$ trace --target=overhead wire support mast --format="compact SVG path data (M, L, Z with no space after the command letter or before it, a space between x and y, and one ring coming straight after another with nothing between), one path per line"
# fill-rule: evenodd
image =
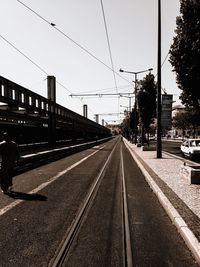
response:
M145 70L135 72L131 71L126 71L120 68L120 70L118 71L132 74L134 74L135 78L135 82L134 80L135 86L135 103L134 107L135 113L134 111L135 115L134 121L135 141L135 146L137 143L137 131L138 133L137 128L137 105L138 107L137 100L137 75L141 73L147 72L147 71L151 72L153 69L154 68L150 68Z
M78 97L91 96L96 96L100 97L105 96L117 96L122 97L126 95L127 97L127 95L129 96L133 95L134 97L134 93L102 93L104 94L100 93L95 93L97 94L72 94L68 96L74 97Z
M125 114L121 112L118 112L114 113L101 113L97 114L99 113L93 115L100 115L103 116L101 115L106 116L110 116L114 115Z

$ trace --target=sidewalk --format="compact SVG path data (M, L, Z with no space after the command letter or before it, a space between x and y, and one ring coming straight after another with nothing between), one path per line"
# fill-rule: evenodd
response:
M156 151L142 151L141 148L129 142L125 139L123 139L125 144L130 151L134 159L141 170L150 186L158 198L160 202L177 228L183 238L199 264L200 264L200 185L188 184L188 181L180 177L180 168L186 160L172 155L168 153L162 152L162 159L156 159Z

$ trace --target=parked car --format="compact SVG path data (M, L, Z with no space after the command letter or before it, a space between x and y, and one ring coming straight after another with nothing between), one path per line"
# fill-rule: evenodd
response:
M195 157L200 156L200 139L188 139L184 141L181 145L181 152L183 156L183 157L187 157L191 159Z

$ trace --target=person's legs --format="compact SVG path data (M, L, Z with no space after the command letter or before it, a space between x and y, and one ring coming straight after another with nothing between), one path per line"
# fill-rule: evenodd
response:
M2 180L1 178L1 189L4 193L5 192L7 191L9 186L8 185L7 181L4 177Z
M3 192L7 192L10 186L11 187L12 185L12 171L11 169L9 170L6 169L6 170L3 169L1 173L1 188Z
M7 183L8 187L12 187L13 183L12 182L13 174L12 170L10 170L7 177Z

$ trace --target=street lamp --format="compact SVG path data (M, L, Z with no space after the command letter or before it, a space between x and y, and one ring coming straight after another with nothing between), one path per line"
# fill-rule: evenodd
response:
M149 71L149 72L153 70L153 68L148 68L150 69L135 72L131 71L126 71L120 68L120 70L118 71L132 74L134 74L135 80L134 78L135 88L135 103L134 107L135 111L135 119L134 123L135 137L135 145L137 142L137 75L141 73L143 73Z

